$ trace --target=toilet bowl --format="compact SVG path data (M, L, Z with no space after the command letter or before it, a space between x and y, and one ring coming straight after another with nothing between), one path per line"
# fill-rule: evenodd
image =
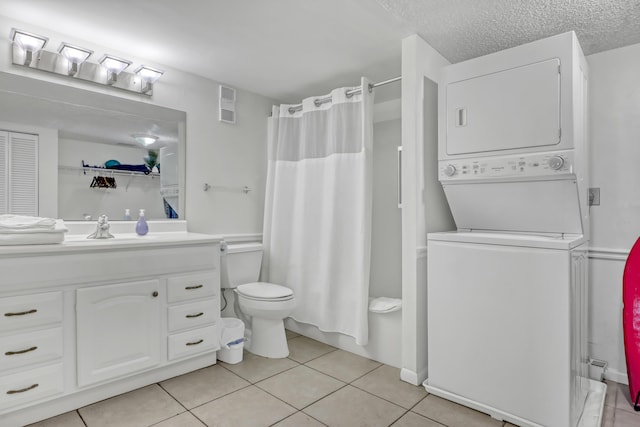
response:
M289 352L284 329L283 319L290 315L295 306L293 292L287 287L265 282L257 282L237 286L236 292L240 309L243 313L251 317L251 338L250 351L255 354L271 358L283 358L288 356Z
M283 358L289 355L283 320L290 315L295 306L295 298L292 290L284 286L266 282L258 282L262 257L262 245L257 243L227 244L221 244L221 287L234 289L236 301L234 305L236 315L244 320L250 332L251 337L246 347L247 351L267 358Z

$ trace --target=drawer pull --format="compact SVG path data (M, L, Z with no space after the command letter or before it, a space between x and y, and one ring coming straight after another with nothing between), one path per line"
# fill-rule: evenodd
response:
M22 354L34 351L38 348L37 346L33 346L33 347L26 349L18 351L9 351L4 354L8 356Z
M189 286L185 287L185 290L193 290L202 288L203 286L204 285L201 284L197 285Z
M36 313L37 311L37 309L33 309L28 311L13 313L4 313L5 317L18 316L26 315Z
M188 318L196 318L201 316L205 313L201 312L197 314L189 314L184 317Z
M40 385L36 383L26 388L17 390L10 390L5 393L8 394L10 394L9 395L21 393L34 389Z
M188 346L190 346L197 345L203 342L205 340L201 339L200 340L193 342L189 342L185 344Z

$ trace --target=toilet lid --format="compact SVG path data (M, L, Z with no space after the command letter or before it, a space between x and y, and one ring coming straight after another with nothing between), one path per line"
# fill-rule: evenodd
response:
M274 300L290 299L293 295L293 291L286 287L266 282L256 282L240 285L237 288L237 292L247 297L255 299Z

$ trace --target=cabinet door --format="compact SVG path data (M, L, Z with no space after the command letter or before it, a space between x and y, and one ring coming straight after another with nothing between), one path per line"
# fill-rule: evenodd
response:
M159 295L161 288L158 280L149 280L81 289L77 290L76 310L77 314L77 363L78 385L82 386L132 373L152 367L160 363L161 347L161 307Z

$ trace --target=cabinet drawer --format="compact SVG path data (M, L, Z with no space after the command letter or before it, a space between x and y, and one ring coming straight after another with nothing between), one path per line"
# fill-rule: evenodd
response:
M189 355L219 349L219 337L217 325L212 325L191 331L170 335L168 339L168 356L169 360L173 360L179 358Z
M218 299L209 299L201 301L195 302L169 307L168 312L168 319L169 331L172 332L181 330L215 323L219 317L219 303Z
M52 292L46 293L13 297L0 298L0 332L24 329L36 326L58 323L62 320L62 292Z
M64 392L63 365L59 363L35 369L6 376L0 377L0 411L11 407L15 407L50 396Z
M33 364L61 358L63 353L63 342L62 327L43 330L12 335L0 338L0 371L26 366Z
M207 297L212 297L217 295L219 287L219 277L217 272L202 273L189 275L171 277L167 279L168 287L168 299L169 303Z

